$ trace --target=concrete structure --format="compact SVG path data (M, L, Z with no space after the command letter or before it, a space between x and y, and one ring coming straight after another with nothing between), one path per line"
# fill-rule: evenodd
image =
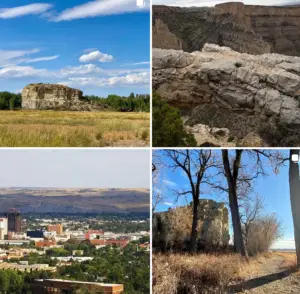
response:
M10 209L8 213L7 212L8 224L8 232L21 233L21 219L20 212L15 209Z
M32 264L32 265L16 263L8 263L4 262L0 264L0 270L6 270L8 269L13 270L26 272L39 271L39 270L55 272L56 271L56 267L51 267L47 264Z
M89 290L98 291L103 294L119 294L123 293L124 289L123 284L108 284L98 283L86 282L74 281L54 279L47 279L43 280L35 280L32 286L32 294L51 293L73 293L74 289L86 288Z
M57 260L61 262L67 262L72 261L81 262L90 261L94 259L93 257L84 257L72 256L68 256L66 257L51 257L52 260Z
M49 225L48 227L48 231L51 232L57 232L55 233L59 235L63 234L63 225L61 224L56 224L54 225Z
M0 240L4 240L6 235L8 234L8 219L6 218L0 218Z
M97 239L102 239L104 236L104 231L100 230L88 230L85 234L85 238L86 240Z
M52 247L57 245L58 244L54 241L42 240L44 241L39 241L35 242L35 246L39 248Z

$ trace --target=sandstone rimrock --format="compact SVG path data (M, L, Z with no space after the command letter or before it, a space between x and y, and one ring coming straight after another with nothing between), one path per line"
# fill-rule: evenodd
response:
M220 4L210 8L204 7L196 7L186 8L162 6L153 6L153 47L165 49L180 49L190 52L201 50L206 42L229 47L236 51L253 54L272 53L278 53L297 56L300 56L300 7L280 7L249 5L245 5L242 3L233 2L229 3Z
M166 212L154 214L153 221L153 239L154 247L159 247L163 250L172 248L177 249L182 249L186 248L189 241L192 222L192 205L182 207L177 207ZM198 245L202 247L211 248L211 246L219 247L220 246L226 246L229 241L229 231L228 210L224 203L219 203L212 200L200 199L198 210L197 241Z
M23 88L22 95L22 109L35 109L44 110L48 109L59 110L90 110L94 107L91 104L83 100L83 95L82 91L76 89L70 88L66 86L57 84L31 84Z
M299 105L300 91L300 57L287 56L276 54L248 55L236 52L226 47L221 47L211 44L205 44L202 51L190 53L174 50L153 49L153 89L171 104L180 108L194 108L194 114L196 105L212 105L229 113L226 118L228 121L233 120L235 112L241 118L237 124L241 124L250 116L254 116L249 125L255 121L259 125L263 122L275 124L281 124L293 129L299 129L300 123L300 109ZM214 127L225 127L231 130L231 126L222 123L218 125L214 124ZM194 123L209 124L199 121Z

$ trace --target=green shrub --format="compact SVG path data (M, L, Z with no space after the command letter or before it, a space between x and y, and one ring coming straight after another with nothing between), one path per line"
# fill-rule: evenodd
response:
M197 145L195 139L193 135L188 133L184 130L183 122L179 110L169 105L164 101L154 92L152 102L153 103L152 110L152 123L153 147L193 147Z

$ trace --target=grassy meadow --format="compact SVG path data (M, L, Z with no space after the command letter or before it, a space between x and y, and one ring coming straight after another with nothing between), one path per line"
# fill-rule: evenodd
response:
M137 147L149 146L150 113L124 112L85 112L28 110L19 110L17 111L0 111L0 147L107 147L111 146L122 147L126 147L130 146Z

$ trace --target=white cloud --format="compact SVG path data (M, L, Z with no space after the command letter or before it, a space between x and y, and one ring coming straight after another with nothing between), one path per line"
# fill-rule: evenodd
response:
M271 249L295 249L295 243L294 239L281 239L277 240L272 246Z
M114 60L113 56L108 54L103 53L99 51L94 51L87 54L82 55L79 59L80 62L91 62L95 61L102 62L110 62Z
M129 63L123 65L123 66L130 65L135 65L133 66L138 65L146 65L150 64L150 61L143 61L143 62Z
M33 63L43 61L49 61L54 60L60 57L58 56L60 55L56 55L52 56L38 57L37 58L29 59L23 62L28 63Z
M170 206L174 206L174 204L170 202L163 202L164 205L172 207Z
M149 3L143 8L139 8L137 5L136 0L97 0L95 1L91 1L81 5L62 11L58 16L53 19L55 21L62 21L92 17L108 15L119 14L142 11L149 8Z
M60 71L62 75L82 75L96 73L104 73L104 70L92 64L88 64L84 65L81 65L77 67L73 67L71 66L61 69L61 71Z
M20 59L27 55L30 55L36 53L40 51L40 49L36 48L37 49L27 50L0 50L0 67L15 65L23 61L25 60L23 59L20 60Z
M42 3L34 3L36 4L32 4L21 6L10 8L1 8L0 11L0 19L6 19L19 17L27 15L35 15L44 13L53 7L52 4Z
M54 74L50 72L45 69L36 69L32 67L28 66L11 66L7 67L0 69L0 78L15 78L34 77L36 76L41 77L48 77L53 75Z
M149 82L150 78L149 76L149 72L139 73L129 74L121 76L116 76L107 78L91 77L71 77L67 80L59 82L62 84L75 87L85 86L102 87L111 87L120 86L118 87L136 86L149 87Z
M172 187L178 186L177 185L175 182L165 179L163 181L164 184Z

